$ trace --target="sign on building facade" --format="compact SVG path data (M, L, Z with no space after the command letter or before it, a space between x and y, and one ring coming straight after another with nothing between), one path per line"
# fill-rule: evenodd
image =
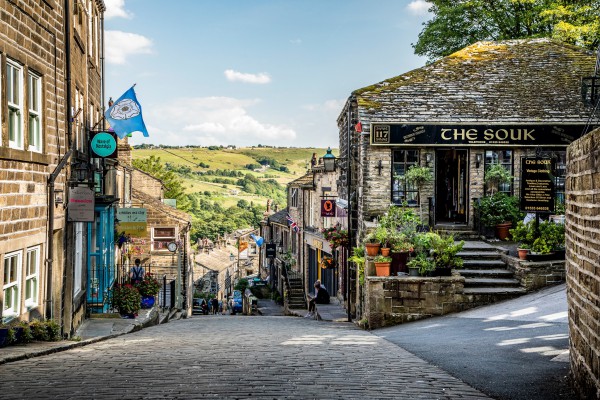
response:
M521 180L521 210L525 212L554 212L555 197L554 160L550 158L528 157L521 158L521 169L522 173Z
M94 214L95 196L93 190L86 186L77 186L70 188L70 192L68 206L68 221L73 222L94 222Z
M132 237L147 237L147 208L119 208L117 211L117 219L118 221L117 228L119 232Z

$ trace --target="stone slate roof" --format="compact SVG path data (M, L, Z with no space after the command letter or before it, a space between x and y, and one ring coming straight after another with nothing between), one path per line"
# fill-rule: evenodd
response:
M287 226L288 224L286 217L288 213L288 209L283 209L269 216L268 221L270 223L276 223L278 224Z
M478 42L427 66L361 89L354 91L358 102L360 119L363 124L371 122L474 122L478 123L495 122L544 122L585 123L592 111L581 102L581 78L594 74L595 55L585 49L544 39L531 39L496 42Z
M312 188L314 186L313 179L313 175L312 173L308 173L303 176L291 182L287 185L291 186L306 187Z

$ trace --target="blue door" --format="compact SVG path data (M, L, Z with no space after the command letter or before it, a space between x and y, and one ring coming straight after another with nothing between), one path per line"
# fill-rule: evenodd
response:
M116 277L114 230L114 208L110 206L97 205L95 208L95 221L88 224L88 253L87 264L88 268L87 275L87 302L92 312L99 313L106 313L110 310L109 294Z

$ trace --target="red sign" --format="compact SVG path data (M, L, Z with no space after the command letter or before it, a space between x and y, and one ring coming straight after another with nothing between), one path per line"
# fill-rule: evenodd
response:
M336 215L336 201L334 200L321 200L321 216L324 217L335 217Z

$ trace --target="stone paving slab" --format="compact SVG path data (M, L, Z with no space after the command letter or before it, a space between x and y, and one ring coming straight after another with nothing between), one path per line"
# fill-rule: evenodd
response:
M195 317L171 322L55 354L0 365L0 392L7 398L59 398L63 399L88 398L165 398L186 399L190 398L329 399L486 399L485 395L396 345L347 323L319 322L303 318L217 315L210 318Z

